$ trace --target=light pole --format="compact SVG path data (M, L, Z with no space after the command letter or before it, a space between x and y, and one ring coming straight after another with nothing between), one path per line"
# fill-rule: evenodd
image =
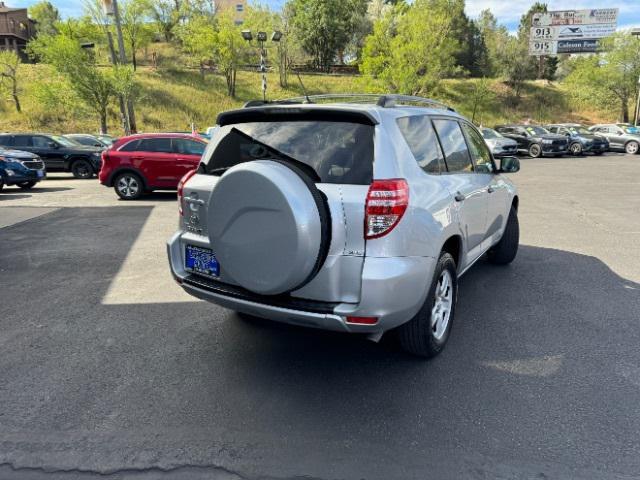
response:
M266 75L266 54L265 43L267 40L267 33L263 31L256 32L256 37L260 50L260 63L259 70L262 75L262 83L263 101L266 101L267 80ZM250 43L254 37L250 30L242 30L241 33L243 39ZM271 36L271 42L279 42L282 37L282 33L279 31L274 31Z
M638 88L636 104L634 115L634 125L637 126L639 125L640 115L640 76L638 79ZM640 28L633 28L631 31L631 35L635 36L640 42Z

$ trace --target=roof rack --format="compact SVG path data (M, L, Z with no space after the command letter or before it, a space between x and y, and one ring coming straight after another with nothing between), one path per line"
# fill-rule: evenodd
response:
M271 105L302 104L311 104L341 100L345 103L374 103L378 106L385 108L389 108L399 105L412 105L427 106L433 108L439 108L454 112L456 111L447 105L432 99L416 96L393 94L323 94L319 95L314 95L269 101L253 100L246 103L243 108Z

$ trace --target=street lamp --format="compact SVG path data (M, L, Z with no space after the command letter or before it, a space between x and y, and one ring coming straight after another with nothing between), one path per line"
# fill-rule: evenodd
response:
M266 75L266 52L264 44L267 40L267 33L263 31L258 31L256 34L256 39L260 48L260 63L259 70L262 74L262 81L263 101L266 101L267 80ZM253 39L253 33L249 30L242 30L241 35L244 40L250 43ZM282 33L279 31L274 31L271 36L271 42L279 42L282 37Z

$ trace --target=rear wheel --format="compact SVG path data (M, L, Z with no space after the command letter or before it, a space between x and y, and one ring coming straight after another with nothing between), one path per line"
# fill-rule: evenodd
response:
M582 155L583 151L583 148L581 144L577 142L570 144L570 150L571 154L577 156Z
M529 156L533 158L538 158L540 157L542 153L542 149L540 145L538 144L532 144L529 148Z
M37 182L31 181L27 181L29 182L22 182L17 184L19 188L20 188L24 190L28 190L35 186Z
M496 245L489 250L488 254L488 258L491 263L504 265L512 262L516 257L519 245L519 224L517 215L517 211L512 205L505 230L501 239Z
M404 350L415 355L430 358L439 354L444 348L449 336L454 317L457 298L457 275L455 261L449 252L442 252L437 263L431 285L425 302L418 313L408 322L398 327L398 333L400 344Z
M628 154L635 154L639 152L640 146L638 142L634 141L629 141L625 146L625 152Z
M87 160L83 159L78 159L73 162L71 166L71 171L74 177L80 179L88 179L92 178L93 174L93 169L91 165Z
M139 175L127 171L126 173L122 173L117 176L114 181L114 190L119 197L124 200L134 200L140 198L144 192L144 185Z

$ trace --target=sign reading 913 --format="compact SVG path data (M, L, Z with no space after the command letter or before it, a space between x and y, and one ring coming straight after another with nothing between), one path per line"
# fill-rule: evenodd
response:
M556 30L552 27L546 26L548 27L531 27L530 38L532 41L539 40L552 40L557 39L557 34Z

